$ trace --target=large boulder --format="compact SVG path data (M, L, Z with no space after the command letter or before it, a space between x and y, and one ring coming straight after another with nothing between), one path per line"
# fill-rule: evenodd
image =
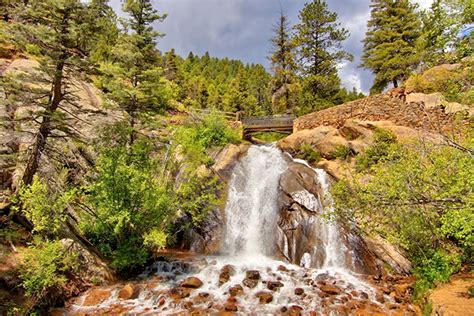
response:
M241 144L239 145L229 144L213 156L215 162L212 168L217 175L223 180L227 183L229 181L234 167L239 158L243 156L247 151L250 145L246 144Z
M407 259L402 251L388 241L377 235L373 237L366 237L365 241L369 249L381 260L395 271L400 274L408 274L412 267L411 262Z
M75 253L78 255L79 269L77 269L77 279L87 284L106 284L111 282L115 280L116 278L113 272L104 261L91 251L82 245L80 243L68 238L61 240L61 244L67 251Z

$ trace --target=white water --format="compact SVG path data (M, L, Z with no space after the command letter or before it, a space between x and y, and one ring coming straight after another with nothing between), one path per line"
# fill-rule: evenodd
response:
M278 185L280 176L287 168L288 164L279 150L274 147L262 146L252 146L245 157L236 165L230 182L228 199L225 210L226 218L226 229L222 252L232 255L257 256L272 255L275 243L275 229L277 225L278 211Z

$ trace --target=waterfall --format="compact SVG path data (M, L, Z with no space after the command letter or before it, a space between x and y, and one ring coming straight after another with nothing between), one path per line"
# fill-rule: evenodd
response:
M236 165L230 182L228 198L225 210L226 218L226 229L222 252L233 255L240 254L250 256L272 256L275 243L275 236L274 232L277 224L278 212L278 187L280 175L286 170L288 164L280 150L272 146L252 146L245 157Z
M337 223L328 221L329 220L319 218L320 226L324 232L323 237L325 253L325 260L322 268L347 268L344 252L347 250L340 237L340 231ZM317 174L317 178L323 190L325 203L324 211L325 214L331 214L334 210L332 197L329 190L330 186L328 175L324 170L315 168L314 170Z
M188 261L174 260L161 260L146 269L137 282L141 290L138 297L124 300L119 296L124 284L112 288L108 286L102 289L111 296L101 303L91 306L85 303L88 293L76 300L70 309L75 312L91 314L115 314L123 312L134 314L189 314L195 311L211 314L232 311L242 314L282 314L296 304L306 311L315 311L325 315L338 315L344 302L370 299L375 304L375 289L350 271L345 264L345 248L338 225L327 221L318 213L307 212L304 225L314 249L323 250L324 259L316 268L310 253L304 253L300 263L302 268L287 262L279 261L276 254L279 213L280 178L291 165L291 159L274 146L251 146L246 155L236 163L229 185L229 190L225 211L226 215L225 232L220 255L192 258ZM332 207L328 176L324 170L315 169L315 178L324 193L319 197L307 191L302 191L296 197L308 208L331 213ZM181 282L192 275L194 281L199 280L201 284L185 287ZM308 165L305 161L294 159L295 162ZM393 303L389 296L384 296L387 302ZM151 274L158 279L148 279ZM298 243L299 239L291 242Z

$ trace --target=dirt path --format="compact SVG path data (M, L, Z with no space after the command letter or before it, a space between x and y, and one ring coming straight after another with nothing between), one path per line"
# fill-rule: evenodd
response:
M432 315L454 316L461 315L465 316L474 315L474 298L469 298L468 293L468 289L474 285L474 274L465 274L463 275L456 276L448 283L440 286L434 290L430 297L433 304L433 310Z

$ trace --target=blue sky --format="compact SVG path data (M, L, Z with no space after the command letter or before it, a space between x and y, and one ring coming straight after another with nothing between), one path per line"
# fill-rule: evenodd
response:
M167 35L158 41L158 48L164 52L174 47L178 54L185 56L191 51L200 55L208 51L212 56L238 59L250 63L260 63L267 67L269 66L267 58L270 51L270 39L272 35L272 26L277 22L280 12L280 3L291 24L298 23L298 13L308 0L152 0L155 7L160 13L167 13L168 16L164 22L155 24L155 29ZM367 21L370 15L369 0L327 0L330 9L338 13L341 25L348 29L351 35L344 43L344 48L354 55L354 61L340 66L339 72L343 85L349 88L355 87L364 92L369 91L372 81L371 71L359 68L362 45L361 41L364 37ZM416 0L422 7L427 8L432 0ZM119 0L112 0L112 4L115 8L119 8Z

